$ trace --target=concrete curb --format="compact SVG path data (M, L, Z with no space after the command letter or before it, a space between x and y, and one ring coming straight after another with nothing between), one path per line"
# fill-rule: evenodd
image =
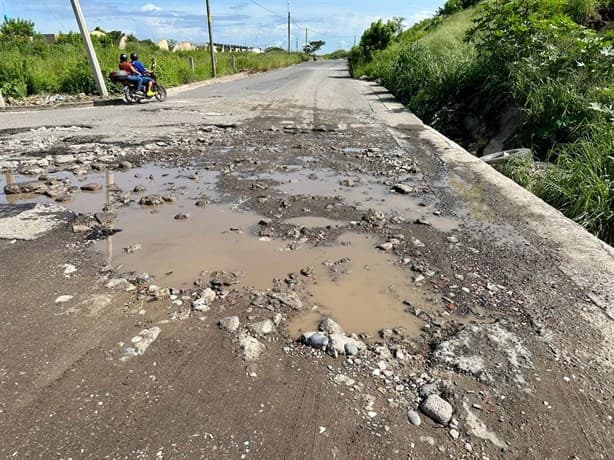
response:
M42 111L63 109L87 108L92 107L122 105L125 104L121 98L111 98L107 99L94 99L80 102L62 103L46 105L34 105L10 106L0 107L0 113L7 112L19 112ZM215 84L224 83L241 80L249 77L251 75L246 72L238 73L213 79L209 79L166 89L168 95L176 95L188 91Z
M409 144L404 139L410 131L412 137L418 137L427 145L431 146L434 154L459 176L471 178L472 184L481 189L495 190L497 201L508 205L509 209L524 210L520 230L544 241L544 249L553 247L560 264L556 267L587 292L587 305L593 304L590 310L590 320L602 331L606 345L614 343L614 249L546 203L461 147L434 129L426 125L397 101L385 88L369 82L361 82L376 118L382 120L401 147ZM608 363L614 362L614 352L612 348L606 352Z

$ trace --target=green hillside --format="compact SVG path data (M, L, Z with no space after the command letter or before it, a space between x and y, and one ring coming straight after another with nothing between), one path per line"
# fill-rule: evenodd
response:
M536 159L550 163L550 168L535 168L531 161L505 165L504 172L610 243L614 243L614 45L614 0L489 0L478 3L474 0L449 0L436 17L424 21L401 33L394 33L394 24L374 23L363 35L360 45L353 49L349 59L354 77L365 75L377 79L422 119L477 154L511 148L527 147L532 149Z

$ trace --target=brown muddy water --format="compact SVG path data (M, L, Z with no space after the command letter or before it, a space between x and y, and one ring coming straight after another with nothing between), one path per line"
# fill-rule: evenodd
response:
M404 327L410 334L418 334L423 324L416 316L405 311L404 300L423 310L432 311L439 307L411 281L409 272L398 265L394 257L376 249L379 240L369 235L348 232L326 245L315 246L307 242L288 248L288 241L255 237L255 228L262 217L255 213L240 210L237 203L212 203L204 207L195 206L196 199L204 194L214 199L221 198L215 189L217 172L166 168L150 166L125 172L107 172L78 177L66 172L55 173L56 177L69 181L74 185L95 182L105 186L100 192L73 192L74 199L65 205L76 212L99 213L105 206L113 208L118 216L113 226L121 231L105 240L94 243L94 250L102 254L110 265L124 272L148 273L154 277L154 283L165 287L188 288L203 274L219 270L239 273L239 286L264 290L272 288L274 279L283 279L290 273L299 273L303 268L311 267L313 276L302 277L307 293L304 297L305 311L294 319L289 328L291 335L313 329L322 315L330 315L348 332L375 334L382 328ZM153 208L138 205L141 194L131 192L137 184L147 187L145 194L175 195L176 201ZM287 220L283 223L303 227L351 226L345 222L320 217L306 216ZM0 196L0 203L47 200L39 196ZM128 206L112 207L118 195L118 189L133 200ZM178 213L190 213L187 220L175 220ZM132 252L125 249L139 245L140 249ZM9 179L19 181L29 179L17 176ZM5 185L0 180L0 190Z
M413 196L396 193L388 186L375 182L372 177L358 174L346 175L340 175L331 170L321 169L317 170L306 168L288 167L286 171L281 172L260 174L248 178L258 180L271 180L277 182L276 188L283 193L290 195L309 195L321 197L341 197L344 202L361 210L373 209L408 220L427 219L433 227L442 232L450 232L458 228L460 222L456 219L433 214L437 209L433 203Z

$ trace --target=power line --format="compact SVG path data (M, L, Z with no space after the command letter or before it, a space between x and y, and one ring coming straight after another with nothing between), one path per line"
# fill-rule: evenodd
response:
M270 13L278 17L285 19L287 17L284 15L282 15L262 5L254 0L250 0L253 4Z

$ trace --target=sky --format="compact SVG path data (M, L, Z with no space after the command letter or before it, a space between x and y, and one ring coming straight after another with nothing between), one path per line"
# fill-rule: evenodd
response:
M407 26L431 16L446 0L395 0L391 1L355 0L328 1L310 0L290 0L292 49L305 44L305 28L309 40L323 40L327 43L321 52L328 52L338 49L349 49L359 38L370 23L380 18L386 20L395 16L405 18ZM204 43L208 41L207 33L205 0L79 0L88 28L93 29L98 26L105 30L119 30L136 35L140 39L189 41L195 43ZM288 0L210 0L212 13L214 42L263 48L273 46L287 47L287 20ZM37 32L50 33L78 31L70 0L0 0L1 13L10 18L22 18L34 21Z

